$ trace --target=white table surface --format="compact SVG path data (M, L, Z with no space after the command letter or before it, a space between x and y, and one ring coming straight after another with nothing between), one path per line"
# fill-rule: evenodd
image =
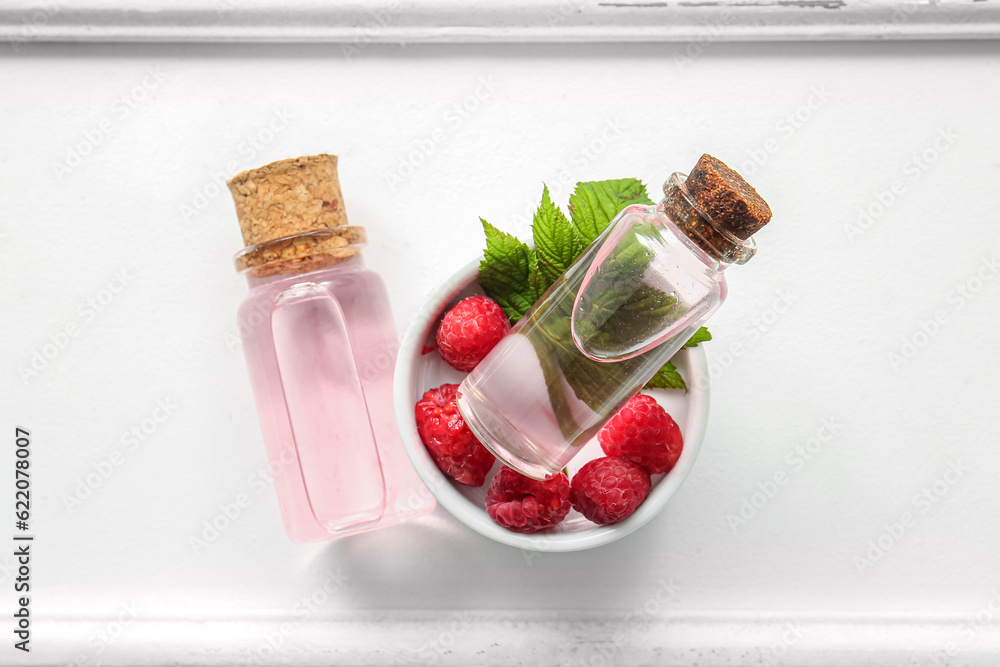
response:
M687 45L369 46L346 58L340 46L42 45L0 50L0 266L4 320L0 335L0 403L9 437L0 449L0 511L13 535L13 429L24 426L33 433L32 654L0 645L0 663L31 664L260 664L254 656L289 664L749 664L934 664L951 641L951 664L993 665L1000 643L1000 536L998 403L1000 255L1000 50L995 42L738 45L708 42L693 60ZM660 517L619 543L583 553L533 555L487 541L442 511L406 526L324 544L294 545L285 538L273 492L256 477L267 464L235 327L235 311L246 290L230 259L242 245L232 203L220 180L272 160L318 152L336 153L350 220L369 229L366 261L386 279L400 331L433 285L482 250L478 215L524 237L544 181L563 206L575 181L637 175L655 198L662 180L709 151L743 172L775 210L751 263L730 270L731 297L711 322L712 410L707 438L692 476ZM12 645L13 555L0 556L0 630ZM191 546L206 524L243 493L250 499L230 526L203 549ZM77 333L34 375L23 377L33 355L73 323ZM154 416L159 401L173 407L135 447L122 438ZM835 435L799 464L795 452L832 423ZM81 484L110 461L111 474L78 503ZM783 471L788 480L763 504L758 487ZM879 538L891 548L870 566L860 561ZM733 525L744 500L763 506L742 525ZM882 535L910 513L899 539ZM920 347L901 364L904 339ZM324 599L303 615L302 598Z

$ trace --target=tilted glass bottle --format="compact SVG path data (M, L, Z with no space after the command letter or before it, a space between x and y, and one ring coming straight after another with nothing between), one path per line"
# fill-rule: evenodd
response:
M336 155L317 155L276 162L235 176L228 184L233 195L246 248L235 257L236 268L248 278L250 291L238 315L247 365L284 525L293 542L321 540L387 526L430 512L436 503L415 474L402 446L393 413L392 378L398 340L382 278L365 267L360 253L366 237L362 227L348 225L338 181Z
M624 209L460 385L458 406L468 426L499 459L523 474L540 479L559 471L642 386L673 356L728 296L724 271L729 265L746 263L756 251L751 235L770 220L770 207L742 177L715 158L704 155L688 176L677 172L664 183L664 200L653 206L633 205Z

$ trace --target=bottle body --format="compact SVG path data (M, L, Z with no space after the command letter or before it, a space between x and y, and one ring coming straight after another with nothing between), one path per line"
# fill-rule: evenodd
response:
M624 404L677 352L726 298L727 289L723 271L726 265L705 253L677 227L661 205L657 206L630 206L621 212L466 379L460 387L459 407L469 427L497 457L523 474L540 479L560 471Z
M321 540L392 525L431 512L435 501L422 485L405 455L393 414L392 377L398 341L384 285L378 275L366 269L359 254L344 262L299 274L283 274L250 279L250 291L239 312L244 351L283 522L291 539L297 542Z

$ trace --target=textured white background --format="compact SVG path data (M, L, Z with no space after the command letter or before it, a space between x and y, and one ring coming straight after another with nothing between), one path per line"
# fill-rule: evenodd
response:
M708 42L693 60L687 46L369 46L347 58L339 46L22 46L0 51L0 268L4 322L0 335L0 402L10 435L0 458L0 515L12 519L13 425L33 433L35 661L154 662L178 652L196 660L226 662L227 651L264 648L294 604L323 586L332 567L349 577L305 623L282 635L284 659L302 663L337 655L346 662L439 661L466 665L492 643L494 662L585 661L602 653L594 641L623 626L636 639L611 651L609 662L777 662L861 664L849 647L870 642L866 663L922 665L931 651L954 639L960 660L986 664L999 643L996 626L962 628L1000 590L1000 506L994 498L1000 461L996 432L999 278L991 267L971 300L954 296L999 254L1000 60L996 43L728 45ZM752 263L730 270L731 298L711 322L710 362L717 367L708 436L693 475L661 516L628 539L585 553L531 557L473 534L441 510L415 524L327 544L295 546L285 539L273 493L252 479L267 464L234 323L246 287L231 266L241 238L223 177L276 159L318 152L337 153L349 217L370 231L366 261L386 279L400 330L431 287L482 249L478 215L523 236L544 180L564 205L574 181L637 175L654 195L669 172L688 169L705 150L743 171L775 210ZM678 591L644 626L555 623L587 612L624 614L654 598L664 579ZM951 623L882 640L868 629L852 639L836 623L926 614ZM196 553L189 540L241 493L251 502L209 547ZM790 479L746 524L734 529L726 518L779 470ZM855 561L906 511L916 520L880 560L860 573ZM79 331L34 377L21 378L34 353L72 321ZM121 435L151 416L160 399L177 407L146 441L130 451ZM787 458L832 418L837 436L798 471ZM912 501L957 460L967 469L926 512ZM124 458L82 504L67 506L67 498L118 449ZM781 620L754 631L759 612L804 623L805 637L781 645ZM86 306L123 269L128 285L91 319ZM12 609L11 556L0 556L0 609ZM922 349L895 369L887 356L915 336ZM847 228L870 206L874 224L851 239ZM336 623L356 610L372 622L349 632ZM794 298L787 312L773 319L766 312L783 292ZM123 603L136 605L138 617L115 629ZM940 312L946 319L929 338L915 333ZM490 615L462 616L464 610L505 610L506 626ZM875 205L897 181L896 196L881 213ZM23 659L4 645L0 662ZM109 645L95 633L122 631ZM439 610L411 617L392 610ZM454 654L427 648L435 638ZM926 171L911 161L925 153Z

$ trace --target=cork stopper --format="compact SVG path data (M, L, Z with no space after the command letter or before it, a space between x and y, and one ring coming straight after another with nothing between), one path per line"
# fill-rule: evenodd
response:
M716 226L742 240L747 239L769 222L772 214L768 204L741 176L718 159L707 154L703 154L688 176L685 184L688 192L695 201L700 209L708 215Z
M227 182L233 197L245 247L235 258L238 271L250 270L250 275L257 277L288 273L302 273L346 261L357 254L365 240L363 227L349 226L337 174L337 156L322 154L282 160L240 173Z

